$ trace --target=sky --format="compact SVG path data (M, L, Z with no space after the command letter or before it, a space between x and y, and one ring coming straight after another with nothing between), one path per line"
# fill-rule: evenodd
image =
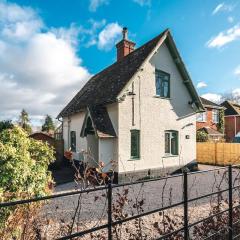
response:
M33 123L40 124L46 114L56 117L59 112L80 89L90 77L116 61L116 52L115 45L121 38L122 27L126 26L129 30L129 37L138 47L153 38L167 28L170 29L178 48L196 88L200 95L218 103L226 93L240 96L240 0L180 0L73 0L69 1L63 0L54 1L44 0L22 0L8 1L0 0L0 119L16 119L22 108L26 109Z

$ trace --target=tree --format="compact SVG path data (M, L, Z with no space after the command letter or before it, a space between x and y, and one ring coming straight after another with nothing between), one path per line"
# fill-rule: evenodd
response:
M53 122L52 117L50 115L46 115L44 124L42 126L42 131L48 132L53 131L55 130L55 126Z
M31 134L32 130L30 123L30 121L28 113L23 109L20 114L19 119L19 126L20 126L29 134Z
M49 186L52 181L51 173L48 170L48 166L54 159L54 151L48 144L28 137L28 133L18 126L15 126L11 129L6 129L0 132L0 202L13 201L19 199L24 199L47 195L50 191ZM39 209L39 205L31 207L24 205L21 205L9 208L0 208L0 235L0 239L21 239L12 235L16 232L21 232L22 227L26 219L19 217L19 214L23 214L28 213L31 217L33 208ZM4 234L11 234L11 237L1 235ZM16 222L13 221L16 217ZM5 229L5 231L1 231L1 230ZM16 231L17 228L20 231Z
M0 132L6 129L10 129L13 128L13 124L12 124L11 120L3 120L5 121L0 121Z

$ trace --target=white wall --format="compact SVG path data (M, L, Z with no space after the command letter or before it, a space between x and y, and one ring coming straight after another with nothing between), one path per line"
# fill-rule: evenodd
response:
M97 167L98 165L98 159L99 151L98 142L98 138L94 135L87 135L86 139L87 141L87 149L86 149L89 153L90 157L88 158L89 166L92 167Z
M134 108L135 126L132 126L132 96L126 96L125 100L119 103L119 142L118 146L119 168L119 172L139 170L154 168L176 166L182 165L196 159L196 116L188 102L192 100L189 93L165 44L163 44L155 54L134 79ZM155 67L171 74L170 81L170 99L163 99L155 96ZM165 137L164 130L175 130L179 131L179 157L165 157ZM130 160L130 129L140 129L140 160ZM186 139L186 135L190 135L190 139ZM131 85L128 89L131 90Z
M81 130L85 115L85 112L81 112L73 115L69 116L69 118L63 118L63 130L64 146L64 150L68 150L70 146L70 140L69 135L70 131L76 131L76 153L74 153L73 157L78 160L79 160L79 152L83 150L87 150L87 143L86 138L84 138L80 137L80 134Z
M112 169L115 171L117 171L117 139L115 138L103 138L99 139L99 161L101 161L103 162L105 167L104 168L103 170L106 172ZM110 162L113 161L113 163Z

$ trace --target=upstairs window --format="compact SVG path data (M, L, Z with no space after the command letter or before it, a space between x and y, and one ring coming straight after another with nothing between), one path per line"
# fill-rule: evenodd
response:
M177 131L169 130L167 131L165 131L165 154L168 155L178 155L178 133Z
M213 123L219 123L219 111L220 110L214 109L212 111L212 119Z
M170 74L167 73L156 69L155 73L156 85L156 95L165 98L169 98L170 96Z
M207 120L207 113L205 112L200 112L202 113L198 113L197 116L197 121L200 122L206 122Z
M71 131L70 133L70 137L71 151L76 152L76 132L75 131Z
M131 158L135 159L140 157L140 131L138 130L131 130Z

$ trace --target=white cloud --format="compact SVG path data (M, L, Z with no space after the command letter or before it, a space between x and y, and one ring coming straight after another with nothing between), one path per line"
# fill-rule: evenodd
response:
M197 87L198 89L201 88L207 87L207 84L205 82L201 81L202 82L198 82Z
M23 107L30 113L32 119L39 119L39 117L47 113L55 116L81 87L91 75L86 68L82 66L82 61L77 54L77 45L80 29L72 25L68 28L47 28L38 14L31 8L5 2L1 2L0 5L0 84L0 100L1 118L15 118Z
M107 5L109 3L108 0L90 0L89 9L90 11L95 12L97 9L98 8L103 5Z
M240 77L240 64L239 67L238 65L234 71L234 73L235 75Z
M234 18L231 16L230 15L227 19L229 23L233 23L234 22Z
M151 6L151 0L133 0L133 1L141 6Z
M234 89L232 92L232 94L235 99L239 99L240 101L240 88L236 88L238 89Z
M220 103L222 99L222 95L213 93L208 93L201 95L202 97L216 103Z
M235 26L225 31L221 32L216 36L210 39L206 44L207 47L212 48L216 47L219 48L233 41L240 39L240 24L236 24Z
M212 15L214 15L220 12L229 12L234 11L232 10L236 7L233 5L227 4L223 2L223 3L218 4L215 8L212 13Z
M99 33L98 38L98 48L101 49L106 50L106 51L111 49L115 43L115 42L120 36L122 31L122 27L117 23L109 23L111 24L107 24L103 30Z

